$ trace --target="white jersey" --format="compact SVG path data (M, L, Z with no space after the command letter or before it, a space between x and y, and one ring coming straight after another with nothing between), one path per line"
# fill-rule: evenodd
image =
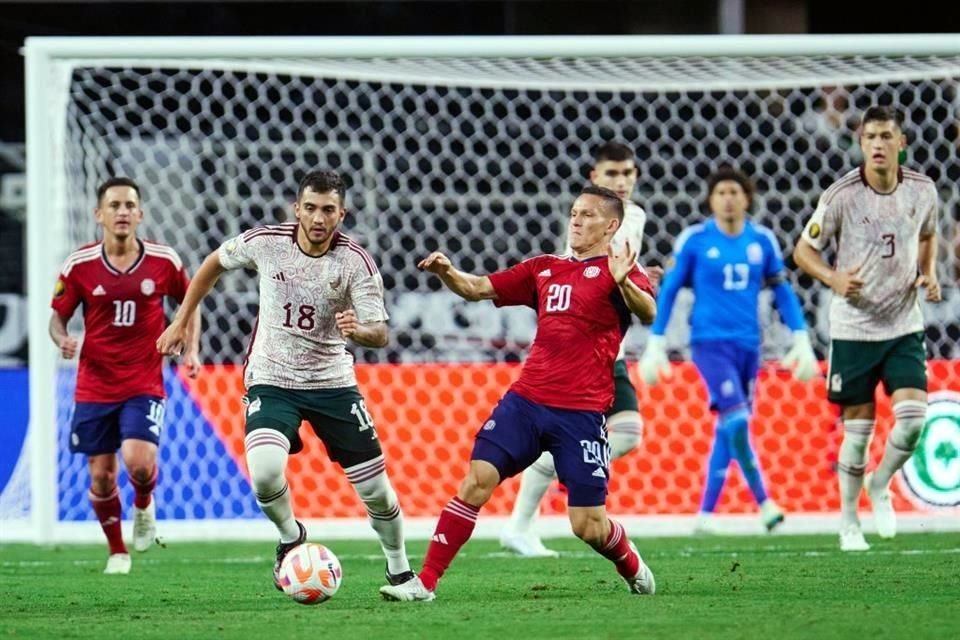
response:
M832 339L871 341L886 340L924 330L924 324L914 283L918 275L919 238L937 232L938 198L934 184L929 177L903 168L897 188L890 194L879 194L868 185L861 168L848 173L828 188L821 197L817 209L805 227L801 237L820 252L835 239L837 248L835 269L849 270L859 266L858 276L865 282L861 294L855 301L833 295L830 311L830 335Z
M612 241L612 245L616 251L622 250L626 242L629 242L631 248L639 254L642 251L646 218L646 214L643 208L633 202L627 201L624 205L624 218ZM625 345L622 341L617 359L623 359L625 355ZM568 235L565 245L566 255L572 254Z
M219 259L224 269L255 268L259 273L259 311L245 366L244 381L247 388L259 383L290 389L326 389L356 386L354 361L335 323L335 313L353 308L361 324L386 321L388 317L384 306L382 278L374 262L366 251L347 236L337 232L326 254L316 257L305 254L297 243L298 224L288 223L255 228L225 242L219 249Z

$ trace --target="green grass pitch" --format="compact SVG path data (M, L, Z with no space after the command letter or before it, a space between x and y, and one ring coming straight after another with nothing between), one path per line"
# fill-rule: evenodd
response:
M902 535L887 541L869 537L874 549L863 554L841 554L834 536L799 536L636 539L641 552L656 574L658 591L654 597L631 596L611 565L575 539L549 541L564 554L558 559L519 559L500 552L495 542L479 540L469 543L454 562L432 603L387 603L378 596L384 565L376 542L329 542L344 566L344 583L333 600L318 606L298 605L273 589L271 581L272 544L268 543L176 543L134 556L133 572L127 576L102 576L106 547L0 545L0 638L193 639L228 638L340 640L390 638L468 639L599 638L758 638L778 640L797 638L923 639L956 637L960 616L960 533ZM426 543L419 541L408 544L414 565L419 566Z

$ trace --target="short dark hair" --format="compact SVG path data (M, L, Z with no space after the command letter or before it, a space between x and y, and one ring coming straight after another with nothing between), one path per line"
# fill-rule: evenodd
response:
M902 130L904 121L903 115L896 109L890 106L881 106L877 105L869 108L864 112L860 125L861 131L866 124L870 122L886 122L891 121L895 123L898 128Z
M708 177L707 184L708 188L707 193L707 203L709 209L709 200L714 190L719 183L725 181L735 181L740 185L747 197L748 201L748 208L753 205L754 188L752 180L748 177L746 173L729 165L722 165Z
M302 197L306 189L309 188L317 193L328 193L335 190L338 193L341 207L344 207L346 203L346 186L344 180L338 172L331 170L315 170L309 172L300 179L299 183L297 197L298 202Z
M119 186L133 188L137 195L138 200L142 202L141 192L137 183L132 178L121 176L114 176L109 178L99 185L97 189L97 205L99 206L108 189Z
M595 149L593 156L595 165L605 161L621 162L635 159L635 154L632 148L622 143L610 141L603 144Z
M594 195L603 198L605 206L610 207L615 216L621 223L624 218L624 209L623 202L617 193L607 188L591 184L584 187L581 191L579 195Z

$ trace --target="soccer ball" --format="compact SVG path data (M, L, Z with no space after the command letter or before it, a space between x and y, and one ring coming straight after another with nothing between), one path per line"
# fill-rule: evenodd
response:
M322 544L304 543L290 551L281 563L279 580L285 594L301 604L319 604L331 598L338 590L342 581L342 569L339 560L331 550Z

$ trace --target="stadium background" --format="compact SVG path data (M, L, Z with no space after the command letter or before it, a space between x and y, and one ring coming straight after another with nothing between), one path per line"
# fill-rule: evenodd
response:
M424 281L399 279L408 253L422 249L429 234L409 221L413 205L388 198L369 202L359 202L358 209L381 217L374 223L355 217L350 225L378 259L388 285L395 324L393 344L384 352L357 351L361 383L386 445L391 470L408 516L433 517L453 490L472 434L514 375L532 331L530 317L512 313L491 332L482 311L478 316L441 302L424 307L432 288ZM575 33L736 32L728 10L737 3L690 3L688 12L666 11L662 3L506 3L346 2L278 4L267 18L253 5L192 3L66 3L51 5L39 24L28 8L6 5L3 12L4 96L23 94L16 49L25 35L118 33L108 26L123 11L128 34L178 34ZM240 295L228 300L231 322L208 328L203 356L209 366L197 384L169 374L170 406L159 507L162 519L260 518L243 473L238 368L255 303L241 285ZM695 372L684 363L674 384L640 392L647 426L643 448L615 464L610 508L622 514L690 514L695 512L712 423ZM773 494L790 511L831 513L838 507L832 462L841 436L818 383L797 384L771 365L761 374L755 436ZM25 200L18 201L17 163L23 160L22 99L4 100L0 136L4 141L3 254L11 263L4 276L3 385L14 419L9 431L11 445L0 456L0 511L9 514L22 497L16 474L26 428L26 334L23 270L18 267ZM950 14L935 23L920 24L922 10L903 17L828 10L825 3L740 3L740 30L752 32L949 31ZM763 180L763 166L746 149L742 158L761 180L761 219L779 230L787 251L821 188L856 161L847 148L851 121L859 105L854 100L843 114L840 137L822 141L829 162L803 200L783 196L797 185ZM703 215L696 207L679 208L655 197L658 167L670 169L651 141L657 113L650 113L650 125L638 124L625 133L636 142L642 175L636 199L649 210L651 242L644 257L662 262L678 229ZM562 227L562 211L482 204L487 215L509 210L518 229L494 229L515 241L478 246L460 245L460 255L478 269L505 266L533 250L551 251ZM294 464L292 483L299 510L306 517L355 517L363 512L345 482L314 443ZM513 200L532 199L550 178L564 178L550 185L557 200L581 184L588 166L586 144L567 159L565 171L511 166L509 178L521 184ZM928 155L927 164L940 166L942 183L956 185L956 95L944 88L933 97L944 109L933 127L912 132L947 155ZM935 390L960 390L955 348L960 333L947 310L930 323ZM58 520L88 520L83 466L62 452L58 464ZM824 344L819 300L806 280L798 279L821 352ZM734 473L721 512L750 513L749 498ZM190 246L190 266L224 234L203 229L205 246ZM508 513L514 482L490 506L492 516ZM945 251L941 275L949 288L955 276L952 251ZM901 490L896 499L900 509L922 509ZM78 223L70 240L90 238L93 228ZM812 86L799 102L815 105L822 88ZM273 219L277 208L252 213L247 222ZM562 513L562 496L552 496L544 512ZM630 356L638 356L644 334L632 333ZM383 191L400 195L411 185L401 179ZM890 428L889 408L882 408L878 435ZM956 209L943 210L944 230L952 230ZM175 244L178 238L160 224L154 233ZM615 133L609 130L581 136L595 143ZM68 414L60 413L60 441L65 442ZM913 108L924 109L931 96L919 92ZM96 163L86 180L115 167ZM69 397L70 371L61 380L61 397ZM697 201L696 180L690 180L685 198ZM776 358L782 346L773 335L768 356ZM155 212L164 208L151 201L147 185L147 206ZM708 168L711 158L704 157L694 174ZM398 173L416 176L417 170L391 167ZM800 126L791 135L816 137ZM761 151L775 156L778 148L766 145ZM375 227L380 233L376 240L365 236ZM174 228L183 222L172 217L166 226ZM695 163L696 148L684 161ZM321 154L305 158L322 163ZM797 124L810 114L797 113Z

